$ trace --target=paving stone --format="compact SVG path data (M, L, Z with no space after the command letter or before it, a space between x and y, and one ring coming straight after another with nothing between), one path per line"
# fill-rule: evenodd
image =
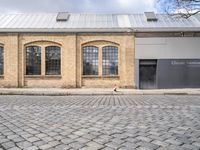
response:
M124 140L118 139L119 138L117 138L111 139L112 142L120 144L124 143Z
M200 148L200 147L199 147L192 145L185 144L181 146L184 148L186 148L192 150L199 150Z
M157 140L153 140L155 141L150 142L156 145L162 146L163 147L167 147L169 144L168 143Z
M138 147L138 144L134 143L126 142L122 144L124 150L124 148L128 148L126 149L133 148L131 149L136 148Z
M31 147L26 148L23 150L38 150L39 148L35 146L31 146Z
M140 142L136 144L140 145L139 146L144 148L144 147L148 149L155 150L153 149L158 149L159 147L159 145L154 144L146 142Z
M33 142L41 140L40 139L36 137L31 137L27 139L28 141L32 143Z
M115 149L108 147L104 147L106 148L102 148L101 150L115 150Z
M44 137L43 137L40 139L46 142L49 142L54 140L53 137L46 136Z
M45 142L40 140L40 141L33 142L33 145L38 146L44 145L48 143Z
M93 139L97 136L95 136L91 134L85 134L81 137L91 140Z
M0 137L0 143L4 143L10 141L9 139L5 138L1 139Z
M8 149L14 147L15 147L15 143L10 141L0 144L4 147L2 148Z
M61 142L65 144L68 144L73 142L75 141L69 138L64 138L66 139L62 139Z
M76 141L77 141L84 144L85 143L91 142L90 141L90 140L85 138L79 137L81 138L77 138Z
M135 148L138 150L151 150L153 149L149 148L141 146L142 147Z
M109 96L59 96L55 97L45 96L0 96L0 148L8 149L20 147L26 149L42 148L50 150L79 149L92 149L95 145L103 150L116 149L154 149L160 150L163 149L175 149L188 150L200 148L200 117L200 96L166 95L111 95Z
M65 137L61 136L57 135L59 136L54 136L52 137L57 140L61 140Z
M53 148L53 146L49 144L47 144L39 146L39 149L43 149L42 150L46 149L50 149L52 146Z
M183 144L183 143L173 139L167 139L169 140L164 141L173 145L177 145L178 146Z
M93 148L95 150L96 149L100 149L104 147L104 146L95 142L91 142L93 141L89 142L86 144L91 150Z
M19 138L15 138L11 140L16 143L20 142L25 141L25 139L21 137L17 137Z
M121 150L132 150L136 148L132 147L134 148L130 147L122 147L118 149Z
M109 142L110 140L109 139L97 138L98 139L94 139L92 140L100 144L104 144Z
M47 144L49 144L53 147L60 144L60 142L58 141L52 141Z
M20 142L16 144L18 147L23 148L21 149L27 148L32 146L32 143L25 141L24 142Z
M19 138L19 136L17 135L11 135L7 136L8 139L12 139Z
M104 144L107 146L111 148L112 148L116 149L121 147L121 145L113 142L108 142L110 143Z
M136 139L141 140L147 142L151 142L153 140L147 137L139 136L137 137L136 138Z
M40 133L34 136L38 136L36 137L41 138L48 136L47 135L43 133Z
M21 148L14 146L16 147L9 148L8 150L21 150ZM0 148L0 150L4 150L2 149Z
M85 145L79 142L72 142L74 143L70 143L69 146L75 149L79 149L85 146Z
M86 133L79 131L75 131L77 132L74 132L72 133L78 136L81 136L85 134Z
M72 148L67 145L61 144L59 145L58 145L55 147L53 148L56 150L68 150Z
M195 142L191 144L195 146L196 146L200 148L200 142L198 143L199 142Z

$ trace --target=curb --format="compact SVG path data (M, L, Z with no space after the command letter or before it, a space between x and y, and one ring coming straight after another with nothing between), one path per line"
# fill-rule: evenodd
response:
M55 92L51 93L47 92L12 92L14 91L10 92L9 91L7 92L0 92L0 95L19 95L36 96L99 96L103 95L108 96L110 95L111 96L130 95L167 95L184 95L192 95L190 96L200 95L200 93L196 93L180 92L116 92L118 93L112 92L84 92L86 93L79 92L81 93L75 92Z

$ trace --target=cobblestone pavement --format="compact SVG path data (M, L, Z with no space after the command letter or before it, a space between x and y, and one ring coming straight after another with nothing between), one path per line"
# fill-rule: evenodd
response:
M135 149L142 150L198 150L200 149L200 97L196 96L173 96L145 95L129 96L70 96L64 97L28 96L0 96L0 150L18 150L22 149L29 150L45 149L52 150L63 150L72 149L93 150L97 149L108 150L116 149L123 150L131 150Z

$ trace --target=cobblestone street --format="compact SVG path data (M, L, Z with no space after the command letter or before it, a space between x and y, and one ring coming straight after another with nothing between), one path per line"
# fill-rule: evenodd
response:
M80 149L85 150L93 150L97 149L108 150L116 149L123 150L131 150L135 149L142 150L200 150L200 96L148 95L140 95L130 96L126 95L124 96L38 96L0 96L0 150L18 150L22 149L31 150L43 149L54 150Z

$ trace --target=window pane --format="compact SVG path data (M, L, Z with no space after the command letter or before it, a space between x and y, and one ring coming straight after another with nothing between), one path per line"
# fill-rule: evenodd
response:
M4 52L3 47L0 47L0 75L3 75L4 73Z
M31 47L27 47L26 50L26 75L41 75L41 48L37 46L29 46Z
M98 75L98 48L93 46L87 46L83 48L83 75Z
M107 47L103 47L103 75L118 75L118 48L114 46L105 46Z
M46 75L60 75L61 73L61 60L60 47L54 46L48 46L48 48L47 46L45 50L46 62Z

